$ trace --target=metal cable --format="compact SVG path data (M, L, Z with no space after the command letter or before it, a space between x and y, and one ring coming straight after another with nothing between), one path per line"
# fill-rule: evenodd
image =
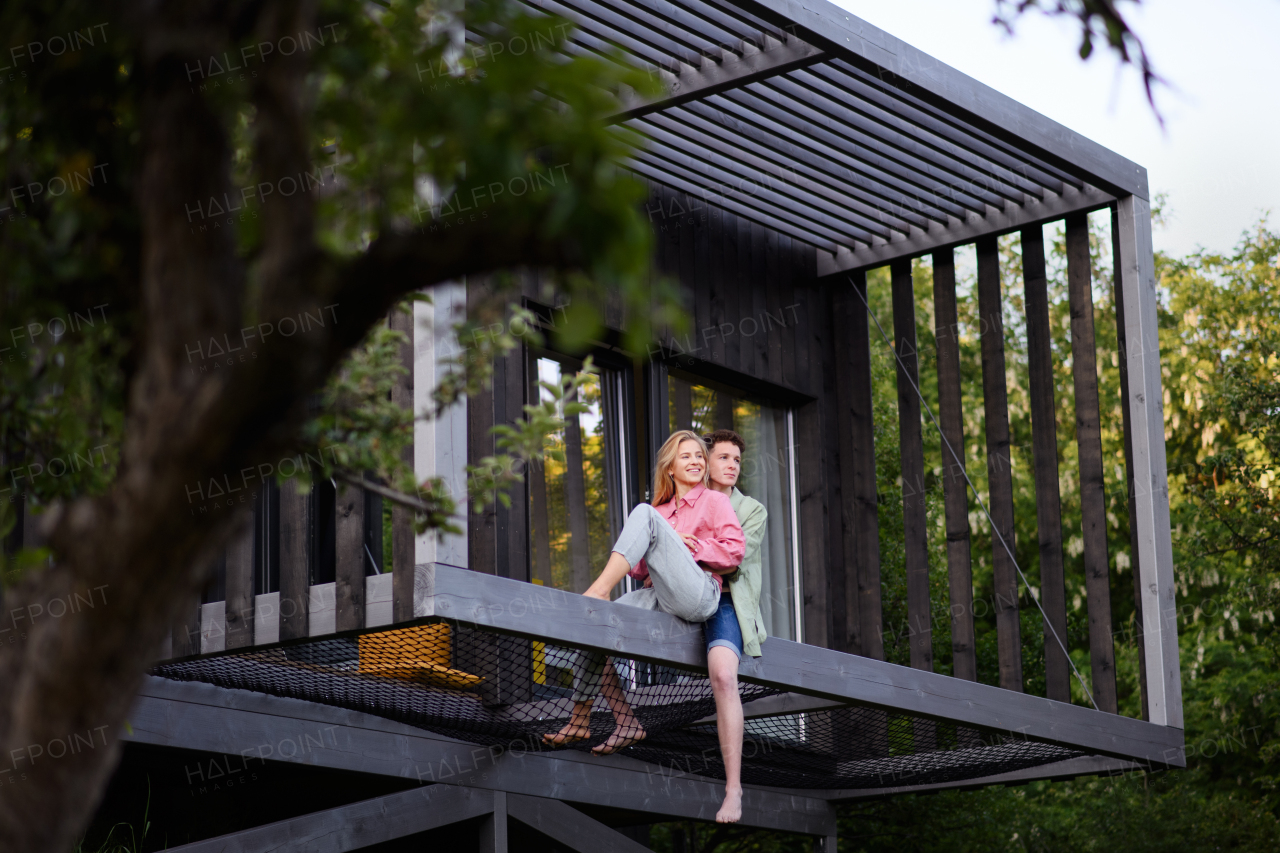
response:
M940 438L958 467L981 510L987 518L993 532L1004 548L1037 608L1041 613L1045 624L1062 650L1067 661L1090 702L1096 710L1100 709L1071 658L1063 641L1057 634L1033 589L1019 565L1010 546L997 527L968 474L962 461L947 439L915 380L911 378L902 359L872 310L866 297L850 277L850 285L863 303L868 313L919 399L938 432Z

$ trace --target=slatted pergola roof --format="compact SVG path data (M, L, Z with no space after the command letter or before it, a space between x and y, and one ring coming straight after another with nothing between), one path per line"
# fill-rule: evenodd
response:
M642 177L714 203L740 216L815 247L820 276L861 268L1106 206L1121 196L1148 197L1146 170L821 0L522 0L528 7L575 21L569 51L616 57L661 78L667 94L652 101L634 100L616 121L644 136L648 143L629 165Z

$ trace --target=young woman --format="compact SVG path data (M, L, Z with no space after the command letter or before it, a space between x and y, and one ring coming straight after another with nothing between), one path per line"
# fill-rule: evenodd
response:
M691 622L704 622L718 611L723 585L720 575L734 571L744 558L744 534L727 496L707 489L707 448L699 436L688 429L674 432L659 450L654 473L652 503L638 505L630 515L604 569L584 595L608 601L610 591L626 574L644 582L644 587L620 597L617 603L667 612ZM615 716L615 730L606 741L593 749L593 754L608 755L645 738L646 732L632 711L616 673L602 652L585 651L578 654L574 674L574 707L571 719L560 731L543 735L549 745L565 745L590 738L590 712L596 696L603 694Z

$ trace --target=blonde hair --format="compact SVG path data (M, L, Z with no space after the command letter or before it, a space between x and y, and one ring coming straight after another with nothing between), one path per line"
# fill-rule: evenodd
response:
M691 430L684 429L673 432L660 448L657 454L653 479L652 506L659 506L668 502L676 495L676 487L672 470L678 457L680 445L686 441L694 441L702 449L704 456L704 470L702 480L703 485L707 484L709 467L706 462L709 452L701 436Z

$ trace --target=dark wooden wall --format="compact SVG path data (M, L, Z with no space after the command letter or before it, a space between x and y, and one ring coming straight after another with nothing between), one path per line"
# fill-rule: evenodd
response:
M690 319L687 331L663 333L663 356L673 365L794 407L803 610L803 640L814 645L844 647L834 640L846 634L844 610L831 604L844 601L843 543L838 511L832 520L829 509L840 505L839 463L832 365L834 358L829 294L816 285L816 256L812 247L737 217L700 198L654 187L645 210L656 235L657 272L676 278L682 286Z
M667 367L683 370L795 409L795 421L804 641L845 650L850 629L845 618L845 537L840 515L839 419L836 407L832 313L829 290L816 284L816 256L810 246L741 219L699 198L654 187L644 210L655 233L655 273L680 281L690 322L685 330L664 330L648 353L640 353L650 386L664 376ZM468 528L472 569L527 579L527 521L523 495L517 497L510 510L498 507L473 518ZM472 463L494 451L490 427L518 418L528 384L525 362L514 355L495 366L494 390L469 401L469 459ZM538 280L529 278L524 289L529 302L547 301ZM606 311L606 323L617 331L627 320L613 305ZM638 444L649 445L643 433L657 428L648 423L637 425ZM651 387L648 399L660 402L666 397ZM665 425L665 411L657 418L641 419Z

